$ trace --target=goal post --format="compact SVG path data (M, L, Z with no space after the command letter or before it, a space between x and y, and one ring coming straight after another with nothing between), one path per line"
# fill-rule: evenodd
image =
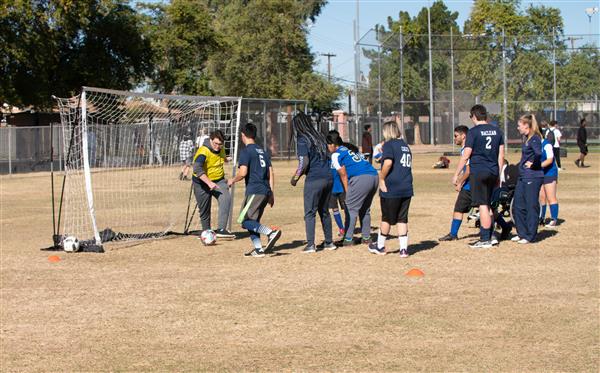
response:
M62 190L58 203L58 215L54 243L68 236L76 236L83 246L99 246L113 240L154 238L170 234L187 234L193 215L189 209L196 206L189 180L180 180L180 174L187 158L189 142L220 129L225 135L225 151L232 159L231 166L234 173L238 155L241 97L211 97L139 93L88 87L83 87L79 95L69 98L56 98L60 111L65 159Z

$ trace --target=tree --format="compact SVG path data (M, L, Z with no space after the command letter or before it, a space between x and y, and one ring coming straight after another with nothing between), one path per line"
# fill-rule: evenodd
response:
M31 105L37 108L48 108L54 105L50 95L65 96L73 94L83 85L110 87L117 89L130 89L143 80L150 70L150 43L142 37L138 15L126 0L95 0L83 2L64 0L41 0L37 1L4 2L0 7L0 38L3 48L1 73L3 78L0 84L0 99L15 105Z
M205 1L199 0L175 0L167 5L153 3L143 4L143 9L149 11L144 17L146 35L152 46L154 68L151 74L151 84L152 88L161 92L195 95L209 95L213 93L209 85L209 77L206 69L209 56L217 51L220 46L219 36L213 28L211 15Z
M284 0L279 1L261 0L250 1L235 0L231 1L212 1L211 6L215 13L214 24L216 30L222 37L221 49L209 57L209 65L213 90L219 94L251 97L308 99L312 105L325 109L330 108L341 92L341 87L330 83L313 72L314 59L307 42L307 30L306 23L308 19L315 19L325 2L321 0L304 1Z

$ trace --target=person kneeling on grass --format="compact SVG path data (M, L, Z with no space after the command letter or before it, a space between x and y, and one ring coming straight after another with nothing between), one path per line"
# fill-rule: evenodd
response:
M235 183L244 179L246 185L245 198L241 212L237 221L242 227L250 232L250 238L254 247L246 256L262 257L273 248L276 242L281 236L281 230L273 229L259 223L267 203L273 208L274 202L274 173L269 155L255 144L257 129L254 124L248 123L241 129L241 138L245 148L240 152L238 172L234 178L228 180L227 184L230 188ZM268 242L263 250L260 234L268 236Z
M382 132L385 140L383 147L382 168L379 177L379 184L382 219L377 242L369 244L369 251L374 254L385 255L386 251L385 243L390 232L391 226L398 224L398 232L400 249L399 253L401 257L408 257L408 212L413 192L412 161L412 152L406 143L402 138L396 122L391 121L384 123Z
M373 198L377 190L378 181L377 176L377 172L361 153L356 153L343 146L343 142L339 134L330 132L327 136L326 140L328 150L331 154L331 159L332 165L339 174L342 186L346 192L346 206L348 210L349 219L346 225L346 233L343 242L344 246L354 245L353 233L357 218L359 218L361 223L362 243L370 244L370 228L371 224L370 209Z
M212 197L216 198L219 204L218 223L218 228L215 232L218 238L236 238L233 234L226 229L228 223L232 199L228 187L223 166L226 159L224 144L224 135L219 129L210 134L210 136L196 152L193 162L193 189L199 211L202 229L203 230L211 229L211 205Z

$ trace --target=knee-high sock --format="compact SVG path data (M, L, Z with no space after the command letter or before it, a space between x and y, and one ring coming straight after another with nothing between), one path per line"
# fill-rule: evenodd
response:
M546 210L547 206L545 203L544 205L542 205L540 213L540 219L545 219L546 214Z
M385 242L387 238L387 235L382 234L379 230L377 242L377 247L380 249L385 247Z
M334 218L337 225L339 229L344 229L344 226L342 221L341 214L339 210L334 210L333 213Z
M408 245L408 232L406 235L400 236L399 237L399 241L401 251L403 249L407 249Z
M550 207L551 217L553 220L557 220L558 218L559 209L559 205L558 203L556 204L551 204Z
M459 229L462 223L462 219L453 219L451 225L451 227L450 234L455 237L457 236Z
M272 231L270 228L265 226L254 220L246 220L242 223L242 227L247 230L254 233L259 234L269 235Z

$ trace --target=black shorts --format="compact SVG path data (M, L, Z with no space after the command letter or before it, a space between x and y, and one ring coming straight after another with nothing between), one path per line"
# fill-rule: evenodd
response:
M329 200L329 208L332 209L345 209L345 192L340 192L342 193L332 193ZM339 201L339 206L338 204Z
M380 200L382 216L382 221L394 226L397 223L408 223L408 212L411 200L412 197L398 198L385 198L381 197Z
M588 154L588 149L587 145L582 145L578 144L579 150L580 148L580 153L586 155Z
M465 213L469 212L471 208L471 191L469 190L461 189L461 190L458 194L455 204L454 208L454 212Z
M544 176L543 180L543 184L551 184L551 183L556 181L557 183L558 177L556 176Z
M472 201L470 206L491 205L491 201L492 193L496 185L498 180L498 176L487 172L470 174L471 194Z

